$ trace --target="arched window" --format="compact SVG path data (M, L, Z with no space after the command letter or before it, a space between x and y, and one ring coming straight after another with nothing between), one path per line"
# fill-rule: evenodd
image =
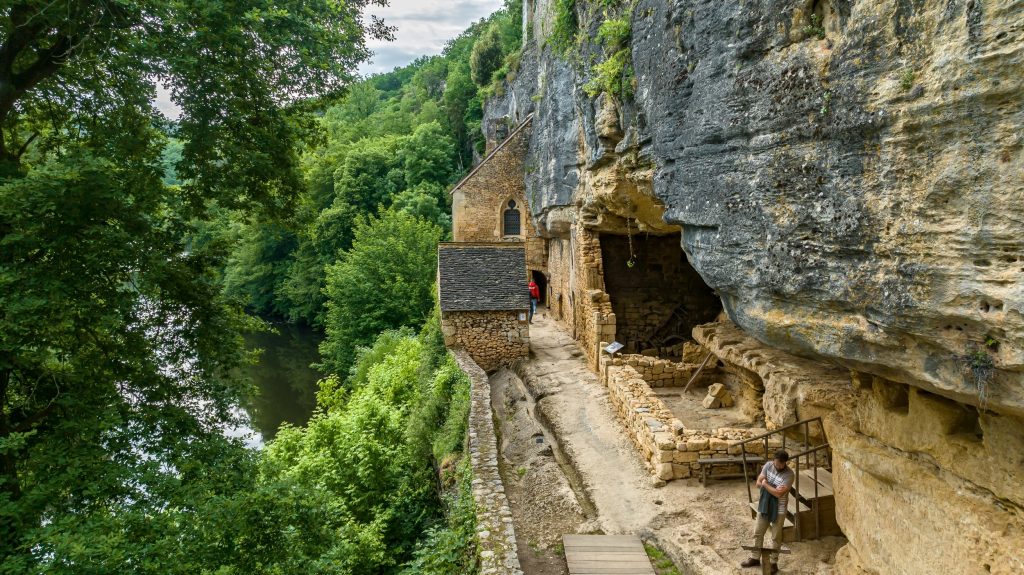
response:
M503 222L502 236L517 236L521 235L521 214L515 200L509 200L503 213Z

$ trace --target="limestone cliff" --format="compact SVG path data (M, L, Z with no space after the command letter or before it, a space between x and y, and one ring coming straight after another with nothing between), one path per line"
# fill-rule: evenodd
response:
M623 230L627 218L641 230L683 229L683 249L704 280L719 293L735 324L769 345L913 385L964 402L1019 416L1024 415L1024 38L1024 2L1009 0L771 0L731 2L641 0L623 8L631 21L632 96L588 96L583 89L602 48L586 40L567 56L555 55L549 42L554 1L527 2L530 38L517 79L487 107L487 118L535 114L533 137L526 165L527 190L538 225L550 235L563 234L572 218L585 219L590 227ZM605 2L575 2L584 38L595 38Z
M794 404L807 393L791 389L775 400L765 391L766 414L782 421L804 408L838 408L828 430L835 454L837 514L850 543L839 563L842 573L1017 573L1024 569L1024 496L1019 489L1024 467L1024 0L638 0L634 2L526 0L528 40L516 78L486 107L484 123L533 114L531 143L524 164L527 197L538 230L556 245L592 242L598 233L678 233L689 262L721 299L728 316L744 333L771 348L853 371L849 405ZM606 57L598 40L601 21L624 14L630 24L624 93L594 93L595 66ZM581 32L568 54L555 54L550 39L557 5L574 5Z

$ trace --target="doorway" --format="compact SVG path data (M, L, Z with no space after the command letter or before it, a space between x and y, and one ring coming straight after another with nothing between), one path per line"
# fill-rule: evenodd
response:
M540 294L539 305L547 305L548 285L548 281L546 276L542 270L531 270L531 278L538 286Z

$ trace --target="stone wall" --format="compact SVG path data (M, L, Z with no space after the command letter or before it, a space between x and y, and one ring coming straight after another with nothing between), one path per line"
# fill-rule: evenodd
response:
M549 291L547 303L549 312L554 319L571 328L575 323L574 302L575 302L573 274L574 265L573 258L573 246L571 240L567 238L550 238L548 242L547 252L548 256L548 287Z
M521 311L443 312L441 319L442 330L446 346L450 349L465 349L479 366L487 371L493 371L502 365L527 356L529 352L529 325L525 319L519 320L520 314L525 318L526 310Z
M642 379L651 387L685 387L700 364L678 362L667 359L636 354L621 354L612 359L602 360L617 366L625 365L633 368ZM718 380L717 370L706 367L692 384L694 388L705 387Z
M615 318L610 301L610 296L604 291L603 265L599 242L597 236L585 228L574 228L573 232L575 261L573 267L574 303L576 307L573 317L573 331L575 339L579 341L592 369L597 370L600 353L600 342L605 341L614 341L616 335L615 328Z
M513 134L452 190L453 241L458 242L482 242L515 241L526 243L527 269L546 269L546 242L538 234L526 200L524 184L524 165L530 134L530 126L526 124ZM510 198L515 201L520 213L521 233L517 235L503 235L503 213Z
M678 342L690 339L693 327L714 320L723 308L719 299L687 262L677 234L663 236L635 233L629 236L601 234L600 239L603 263L605 289L610 294L612 307L616 315L616 336L629 353L663 345L667 342Z
M476 537L480 567L478 573L482 575L522 575L518 558L515 533L510 509L498 467L498 447L491 410L489 382L485 372L474 362L472 357L464 350L452 350L460 369L467 375L471 383L471 403L468 430L468 443L473 476L472 485L477 521Z
M663 481L688 478L699 474L698 458L741 454L739 442L767 432L762 428L720 428L712 430L699 430L685 429L683 424L654 392L635 368L605 355L601 358L601 381L608 389L613 408L654 476ZM749 454L765 457L764 443L758 442L747 447ZM773 438L768 444L769 452L781 446L781 440ZM736 471L742 470L736 465Z

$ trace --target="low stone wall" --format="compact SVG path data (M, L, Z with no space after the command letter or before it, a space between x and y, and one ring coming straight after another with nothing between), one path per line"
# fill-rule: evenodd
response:
M472 485L477 517L477 545L479 556L479 575L522 575L518 558L514 528L510 509L498 468L498 449L490 402L490 388L486 373L465 350L457 349L452 352L461 370L469 377L471 384L471 405L469 417L468 436L469 451L473 476Z
M680 387L686 385L694 373L699 368L699 364L676 362L666 359L636 354L623 354L609 360L612 365L632 367L650 387ZM706 387L716 380L717 372L710 368L705 368L693 383L692 387Z
M665 481L688 478L700 473L697 459L741 454L740 442L767 432L762 428L720 428L712 430L685 429L683 424L654 392L635 368L604 356L601 361L601 380L608 389L612 404L620 420L624 423L631 439L638 448L652 473L659 479ZM759 442L748 446L748 453L765 457L765 445ZM781 440L773 438L768 443L768 451L781 447Z
M473 311L443 312L441 320L445 343L450 349L465 349L479 367L488 372L512 361L527 356L529 352L529 324L524 320L519 320L519 314L524 312L508 311Z

